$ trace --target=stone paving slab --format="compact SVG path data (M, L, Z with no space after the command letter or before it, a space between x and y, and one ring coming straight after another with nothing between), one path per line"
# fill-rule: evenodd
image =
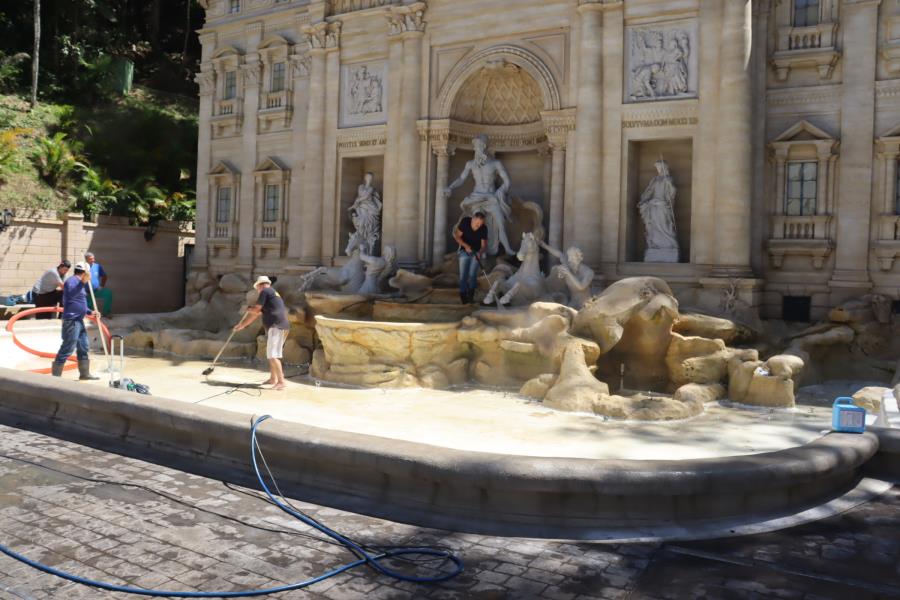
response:
M296 526L288 516L260 499L258 492L0 425L0 541L40 561L107 581L182 590L233 590L276 585L305 578L351 560L349 553ZM393 581L362 568L303 590L279 594L275 598L380 599L427 598L493 600L543 598L556 600L698 598L853 598L900 598L900 489L896 486L885 495L838 517L784 531L748 537L675 544L607 544L489 537L454 533L399 524L303 503L294 503L307 513L371 545L433 544L451 548L465 560L467 570L454 581L430 587ZM83 587L39 572L0 555L0 600L83 599L110 600L130 597Z

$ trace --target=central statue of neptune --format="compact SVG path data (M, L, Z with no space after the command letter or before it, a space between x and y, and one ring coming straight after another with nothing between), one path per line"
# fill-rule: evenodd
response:
M516 253L507 238L506 223L510 218L511 210L506 198L510 185L510 179L506 170L501 161L491 157L488 153L488 137L480 134L472 140L475 153L474 159L467 162L464 170L460 176L443 191L445 202L453 190L463 185L471 173L475 183L474 191L460 203L464 216L469 216L480 211L486 215L486 225L488 229L488 254L497 255L501 244L506 253L512 255ZM496 182L498 176L502 183L498 188Z

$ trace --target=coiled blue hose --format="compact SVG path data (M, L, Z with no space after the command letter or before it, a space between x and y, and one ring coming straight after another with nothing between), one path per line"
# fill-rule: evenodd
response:
M257 454L263 456L258 446L257 431L260 424L273 417L265 415L254 420L251 430L251 455L253 467L259 483L269 500L279 508L307 525L332 538L358 556L358 560L343 565L316 577L295 583L271 588L242 591L205 592L156 590L111 584L78 576L32 560L0 543L0 552L33 568L76 583L110 591L155 597L196 598L240 598L266 595L304 588L360 566L367 565L382 574L403 581L418 583L435 583L448 580L460 574L464 568L462 560L448 551L434 548L422 547L402 547L374 553L359 544L284 503L272 493L262 477L257 460ZM431 577L422 577L406 575L381 564L382 560L409 555L430 556L453 563L453 569L444 574Z

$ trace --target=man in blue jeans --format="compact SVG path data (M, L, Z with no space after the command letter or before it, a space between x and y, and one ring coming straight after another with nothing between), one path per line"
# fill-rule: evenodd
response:
M98 318L99 313L88 308L87 298L89 291L88 287L91 277L90 269L84 262L76 264L74 268L74 276L68 278L63 285L62 343L52 366L52 376L61 376L67 358L76 350L77 354L79 373L79 380L96 380L100 378L90 375L89 346L89 341L84 322L84 317L91 314Z
M476 212L470 217L464 217L454 231L454 239L460 245L458 250L460 298L463 304L468 304L474 302L474 297L477 286L477 279L479 267L479 260L484 257L487 247L488 233L485 225L485 215L481 212Z

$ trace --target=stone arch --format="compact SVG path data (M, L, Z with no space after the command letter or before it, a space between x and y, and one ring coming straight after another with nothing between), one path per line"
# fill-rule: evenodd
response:
M552 71L542 59L533 52L519 46L511 45L500 45L485 49L464 60L451 71L439 94L437 106L438 110L437 118L442 119L450 118L457 95L470 79L491 63L502 62L516 66L532 77L540 88L544 111L553 111L561 109L561 96L559 86Z

